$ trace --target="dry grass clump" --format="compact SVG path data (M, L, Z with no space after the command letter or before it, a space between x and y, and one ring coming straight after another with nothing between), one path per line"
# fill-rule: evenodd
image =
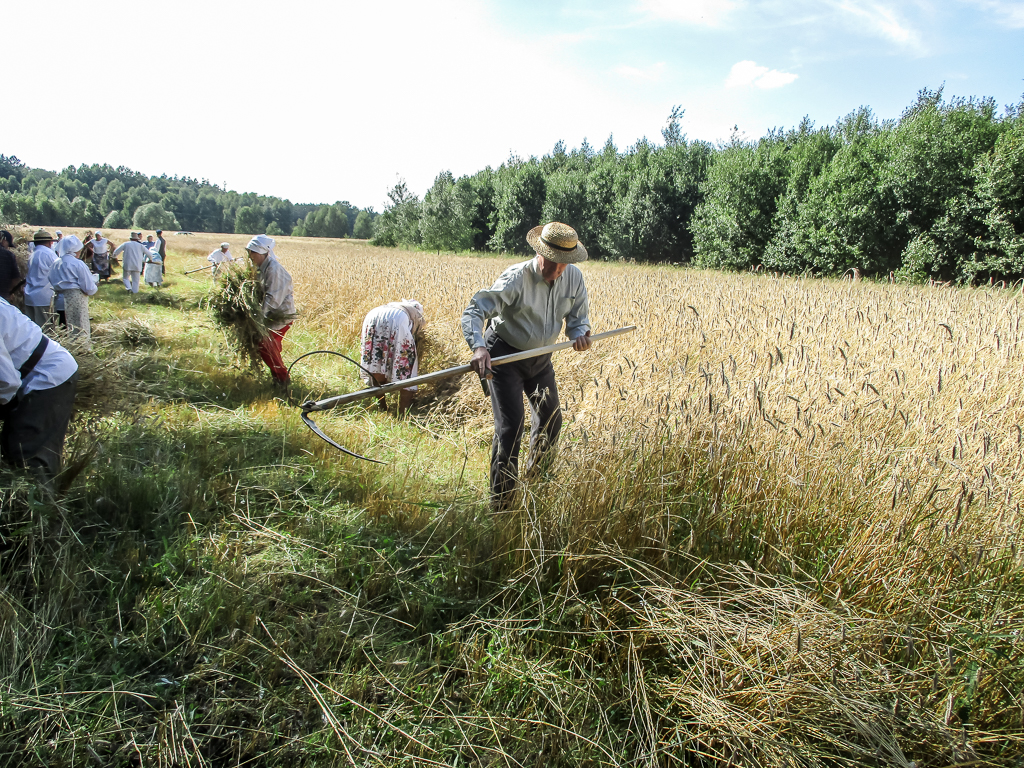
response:
M78 380L76 385L75 412L96 415L108 415L119 411L130 410L146 398L145 386L136 378L135 373L140 361L139 353L123 349L125 345L131 347L146 346L149 342L127 342L128 337L136 339L136 334L148 334L152 344L156 344L151 327L135 319L96 325L91 349L86 347L80 338L69 334L64 330L51 331L50 335L71 353L78 365Z
M97 326L95 335L100 339L115 344L120 344L131 348L146 347L155 347L159 343L151 324L135 316L124 320L116 320Z

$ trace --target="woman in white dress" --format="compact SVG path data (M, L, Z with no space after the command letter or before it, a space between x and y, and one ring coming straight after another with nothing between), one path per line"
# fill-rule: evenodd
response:
M88 307L88 296L94 295L97 291L98 275L94 275L81 259L83 252L83 244L77 236L70 235L63 238L58 245L59 260L53 265L49 274L49 280L57 295L57 307L65 312L66 322L72 336L82 340L86 349L91 349L91 330Z
M144 281L150 286L155 288L160 286L163 281L163 260L155 248L149 248L144 259Z
M411 378L418 375L419 358L417 340L426 322L422 306L418 301L404 300L376 307L367 314L362 326L362 355L363 379L369 385L380 385ZM411 405L418 388L414 386L399 392L399 412L404 413ZM382 410L386 409L385 396L381 394L378 398L378 405Z

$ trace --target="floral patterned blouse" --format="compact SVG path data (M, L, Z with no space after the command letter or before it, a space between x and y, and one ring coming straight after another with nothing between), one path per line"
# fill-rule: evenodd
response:
M377 307L369 312L364 320L362 328L362 367L372 373L383 374L388 383L408 379L418 375L418 357L412 322L406 311L396 303ZM371 387L374 383L364 371L363 378ZM408 389L415 391L417 387L413 386Z

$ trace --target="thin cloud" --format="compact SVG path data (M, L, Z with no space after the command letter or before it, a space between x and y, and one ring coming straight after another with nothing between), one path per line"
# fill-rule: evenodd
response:
M902 46L924 52L919 33L900 17L894 8L881 3L858 0L841 0L837 4L838 9L857 22L860 27L873 34L890 40Z
M620 76L630 80L648 82L655 82L661 80L666 66L665 62L660 62L644 68L638 68L627 65L619 65L612 70Z
M961 0L993 15L1005 26L1016 29L1024 27L1024 3L1005 0Z
M763 89L773 89L785 86L795 81L799 75L784 72L759 65L755 61L745 60L734 64L725 82L726 87L733 88L751 86Z
M740 0L639 0L638 6L639 10L659 19L693 25L717 27L735 10L741 6Z

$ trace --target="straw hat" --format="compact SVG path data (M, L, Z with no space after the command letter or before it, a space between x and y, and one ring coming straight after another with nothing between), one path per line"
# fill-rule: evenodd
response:
M34 233L33 238L33 242L36 243L51 241L55 239L53 235L48 232L48 231L40 229Z
M578 240L577 233L572 227L560 222L551 222L545 225L535 227L529 231L526 238L529 245L540 255L546 259L556 263L570 264L585 261L589 256L585 248Z

